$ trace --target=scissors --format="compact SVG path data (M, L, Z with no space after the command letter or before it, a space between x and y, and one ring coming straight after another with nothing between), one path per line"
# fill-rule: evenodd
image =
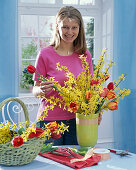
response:
M54 151L50 152L50 153L62 156L71 157L77 158L72 154L72 153L70 149L68 148L61 148L61 151L64 151L69 154L64 154L60 152Z
M116 154L122 156L120 157L127 156L132 156L130 155L132 154L128 153L128 149L125 151L118 151L110 149L108 149L109 151Z
M74 155L73 154L70 149L66 147L67 148L62 148L61 150L66 152L71 155L69 156L71 157L78 158Z

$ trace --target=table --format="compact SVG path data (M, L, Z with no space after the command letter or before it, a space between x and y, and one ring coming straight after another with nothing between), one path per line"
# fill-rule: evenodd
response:
M120 156L113 153L110 154L111 158L112 159L105 161L100 161L98 164L98 165L85 168L82 170L136 170L136 154L131 153L131 156L120 157ZM67 166L61 164L46 158L42 157L38 155L35 160L34 160L29 164L22 166L9 166L11 167L0 165L0 170L70 170L74 169Z

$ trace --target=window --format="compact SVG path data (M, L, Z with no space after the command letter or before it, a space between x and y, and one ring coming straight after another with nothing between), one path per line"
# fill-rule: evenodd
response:
M34 65L35 63L36 57L40 49L41 49L49 45L49 43L52 37L53 29L55 21L55 17L59 9L63 6L67 5L71 5L77 8L81 13L83 17L85 28L87 47L91 53L93 57L93 61L95 59L95 55L97 55L98 57L101 42L100 39L100 30L101 30L99 21L101 21L100 16L100 6L99 2L102 0L96 0L98 1L92 0L45 0L19 0L19 5L18 3L19 11L19 44L20 64L20 68L19 66L20 74L20 93L24 92L24 89L28 89L30 84L31 87L32 83L34 83L30 80L31 78L29 74L29 78L26 73L23 73L24 69L30 64ZM30 92L27 90L25 90L25 92ZM25 83L24 81L25 78Z

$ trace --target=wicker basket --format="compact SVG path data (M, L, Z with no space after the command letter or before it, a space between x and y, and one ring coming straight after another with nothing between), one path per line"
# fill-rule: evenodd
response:
M27 164L33 161L36 157L40 151L46 139L44 138L34 138L30 139L25 143L22 145L18 147L13 147L11 143L11 142L6 143L4 144L0 144L0 164L7 165L7 166L11 166L18 165L18 166L22 165ZM0 103L0 110L7 102L12 101L17 101L22 107L24 111L25 116L25 120L28 120L29 122L29 118L27 109L25 105L20 99L16 98L9 98Z

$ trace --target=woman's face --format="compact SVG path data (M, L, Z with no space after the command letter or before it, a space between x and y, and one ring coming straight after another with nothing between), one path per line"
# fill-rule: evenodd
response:
M79 31L79 25L75 19L67 18L66 17L63 21L59 22L58 27L59 32L61 39L62 40L67 43L73 43L76 38L78 37Z

